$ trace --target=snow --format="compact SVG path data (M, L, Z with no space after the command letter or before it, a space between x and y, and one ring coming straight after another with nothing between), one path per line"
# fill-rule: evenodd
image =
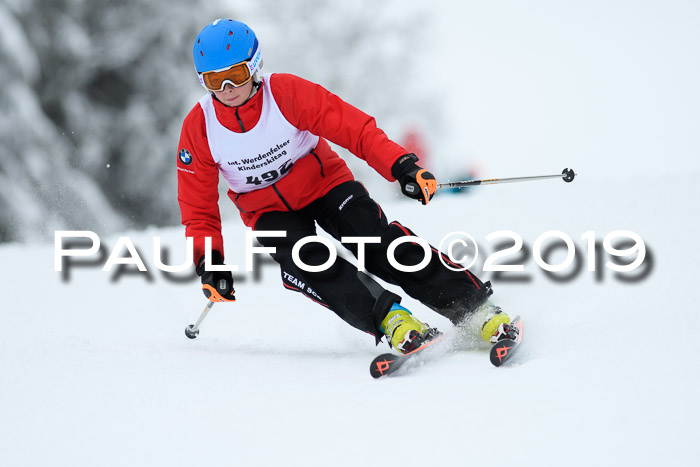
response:
M150 272L122 274L100 271L106 259L78 258L93 265L70 268L68 281L54 270L54 244L0 246L4 290L1 317L5 330L0 346L2 423L0 437L6 465L228 465L377 465L410 456L412 462L470 466L513 457L521 465L660 465L694 465L700 457L694 429L698 411L698 346L692 339L699 324L690 267L700 258L693 246L699 227L696 218L685 216L700 194L691 177L671 182L644 180L612 183L581 175L572 184L550 181L483 187L468 196L439 195L427 209L409 202L386 201L382 205L390 217L400 219L433 244L451 230L466 230L486 247L485 235L500 228L518 232L529 246L545 230L560 229L583 248L580 233L594 229L599 239L612 230L627 229L641 235L653 255L653 269L645 280L624 284L606 269L600 282L585 268L567 283L549 280L530 258L524 265L531 283L494 282L496 304L525 318L525 341L521 352L509 367L492 368L484 348L464 350L394 378L376 381L367 374L370 360L386 347L375 348L372 338L349 327L333 314L281 286L277 267L265 261L258 280L245 272L238 275L236 304L215 304L195 341L185 338L183 328L196 320L205 303L196 281L172 283L153 267L153 237L158 236L171 254L168 264L180 264L184 258L181 228L122 233L133 241ZM243 258L244 230L238 221L224 225L229 257ZM449 330L446 320L407 298L413 313L432 324ZM109 254L117 236L100 239Z
M527 2L505 0L497 3L476 1L444 2L436 19L436 35L446 46L442 51L451 97L445 104L455 123L440 152L453 155L449 160L441 156L443 166L461 156L464 164L480 159L487 164L488 175L506 177L530 172L538 173L550 165L569 164L583 173L606 173L611 179L622 174L641 175L659 174L672 175L688 170L700 171L700 160L697 156L700 145L700 91L695 84L700 81L700 62L691 58L700 55L699 29L700 6L697 2L678 0L672 2L620 0L614 1L561 2L554 0Z
M206 303L196 278L167 277L155 268L153 240L157 235L170 253L168 265L184 262L184 227L120 231L101 238L104 255L81 259L64 274L54 271L54 242L0 244L0 322L5 326L0 345L0 447L3 466L116 466L249 466L468 465L503 464L523 466L577 465L694 466L700 463L697 429L700 369L696 283L700 162L700 103L698 53L698 6L693 2L589 2L580 5L543 0L536 2L436 2L434 14L439 40L418 63L437 63L450 94L443 107L444 132L431 131L437 178L449 179L458 167L478 160L485 178L550 174L571 166L580 175L570 185L554 180L480 187L466 195L439 194L428 207L387 195L387 183L378 176L363 180L386 212L434 244L453 231L469 232L483 249L473 271L494 284L494 302L513 315L523 315L525 340L521 351L508 366L493 368L484 348L472 346L392 379L372 381L368 369L372 357L387 350L305 297L283 290L277 266L264 260L255 273L236 274L237 303L214 305L196 340L186 339L183 328L195 321ZM610 257L603 252L596 272L587 272L585 232L594 231L598 241L617 229L640 234L648 249L642 273L615 274L603 265ZM534 263L532 247L539 236L554 229L572 237L581 269L556 273L571 279L555 282ZM508 260L522 260L526 271L498 276L480 270L494 246L485 237L501 229L518 233L529 250ZM119 236L131 238L149 272L101 271ZM245 229L229 214L224 227L228 256L243 267ZM449 322L407 297L404 302L420 319L447 331ZM25 203L33 186L17 182L14 206L40 218L36 203ZM98 207L103 202L95 187L80 178L75 186ZM32 75L34 57L27 55L19 68ZM265 10L242 6L254 19L265 17ZM98 221L84 224L84 229L102 231ZM130 115L139 121L145 111L137 106ZM549 261L562 261L563 250L556 250ZM4 34L14 42L19 31Z

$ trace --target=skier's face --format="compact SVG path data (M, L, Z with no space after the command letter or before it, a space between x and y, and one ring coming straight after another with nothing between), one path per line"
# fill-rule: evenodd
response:
M241 105L246 102L252 91L253 81L251 80L244 85L239 87L235 87L228 83L224 87L223 91L214 91L216 98L226 106L232 107Z

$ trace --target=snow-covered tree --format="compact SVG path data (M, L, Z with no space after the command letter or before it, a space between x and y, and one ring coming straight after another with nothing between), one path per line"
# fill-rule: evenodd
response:
M208 2L201 0L121 0L4 0L0 5L0 161L0 242L47 238L56 230L81 229L105 232L151 225L179 224L174 161L182 119L203 92L194 73L191 56L192 44L198 30L217 17L234 17L250 24L261 38L267 71L292 72L317 82L374 116L391 137L399 137L404 124L417 118L435 125L431 87L416 93L414 73L424 73L414 66L422 54L427 21L420 12L402 7L402 1L321 2L316 0L282 1ZM370 171L364 165L350 162L361 175Z

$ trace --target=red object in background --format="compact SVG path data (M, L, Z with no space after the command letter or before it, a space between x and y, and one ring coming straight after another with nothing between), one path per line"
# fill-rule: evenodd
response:
M430 164L430 160L429 153L423 133L417 125L411 125L405 133L400 143L402 147L406 149L408 152L416 154L419 159L419 164L424 168L429 168Z

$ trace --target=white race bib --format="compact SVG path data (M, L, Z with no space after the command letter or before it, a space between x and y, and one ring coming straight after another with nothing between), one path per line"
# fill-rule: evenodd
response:
M270 74L264 74L263 79L262 94L263 102L261 116L255 127L243 133L236 133L224 127L217 119L212 96L208 94L198 101L204 112L208 142L212 156L232 191L239 193L244 193L269 186L284 177L298 160L308 155L318 145L319 137L307 131L301 131L288 122L279 109L270 89Z

